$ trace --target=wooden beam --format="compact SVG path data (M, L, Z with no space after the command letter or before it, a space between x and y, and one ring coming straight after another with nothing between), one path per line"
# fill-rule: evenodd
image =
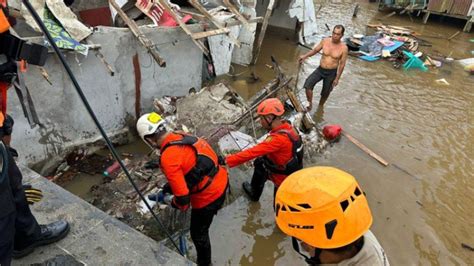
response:
M204 17L205 17L209 20L219 29L224 29L223 25L218 21L201 5L199 1L195 0L188 0L189 3L200 12L202 13ZM230 32L226 34L232 42L238 47L239 47L240 49L241 45L240 41L230 34Z
M226 27L234 26L238 25L242 25L242 22L238 21L239 20L235 20L233 21L227 22L223 25ZM250 24L255 23L259 23L263 22L263 17L258 17L250 19L247 22Z
M229 33L231 31L227 28L221 28L223 29L218 29L207 31L195 33L192 34L191 37L196 40L199 39L205 38L216 35L225 34Z
M259 34L256 50L254 54L254 57L251 63L255 65L258 59L258 58L260 51L269 21L269 19L272 13L274 6L275 0L270 0L265 14L262 27Z
M198 20L204 21L207 18L204 15L189 11L185 10L181 10L181 13L188 14L192 16L194 18Z
M160 67L164 67L167 65L166 64L165 60L161 58L157 51L155 46L140 30L135 22L136 21L131 20L115 1L116 0L109 0L110 5L114 8L130 29L131 31L139 41L152 56L156 62L157 62Z
M237 9L230 1L231 0L223 0L223 1L226 6L236 17L242 23L246 29L250 31L251 29L247 19L240 13Z
M292 79L293 78L290 78L286 80L281 84L277 87L271 92L264 96L264 97L254 104L237 119L230 124L235 125L237 125L243 121L246 117L246 116L251 115L254 110L258 107L258 105L266 99L276 95L277 92L281 89L288 86L288 85Z
M292 104L295 108L296 112L303 113L303 123L306 129L309 130L315 126L315 122L314 122L309 114L305 109L297 97L292 90L288 88L286 92Z
M425 24L426 24L428 20L431 13L429 11L427 12L426 12L423 18L423 19L422 23Z
M457 31L457 32L449 37L448 40L449 41L456 37L457 36L461 33L461 31Z
M474 22L474 16L468 21L467 21L463 29L463 32L467 32L468 34L470 32L472 27L472 23Z
M205 46L205 45L198 40L192 38L193 32L191 32L184 22L183 23L179 17L172 9L169 5L167 1L168 0L159 0L159 2L163 7L166 11L168 11L173 18L185 32L187 34L191 37L194 43L202 50L205 55L209 56L209 51Z
M349 134L343 130L342 133L345 136L354 144L380 163L385 166L388 166L389 164L388 162L374 152L368 148L363 144Z

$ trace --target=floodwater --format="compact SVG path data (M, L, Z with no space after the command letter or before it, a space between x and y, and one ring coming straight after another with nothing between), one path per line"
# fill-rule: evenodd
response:
M431 69L427 73L394 69L390 63L382 61L369 63L350 56L340 83L331 95L322 113L313 111L313 118L321 125L338 123L349 133L385 159L391 164L385 168L355 146L345 138L329 147L323 154L311 159L314 165L338 167L354 175L366 192L374 218L372 229L384 248L392 265L431 265L474 264L474 252L462 248L461 242L474 247L474 186L472 181L474 153L473 144L474 135L473 124L474 77L470 76L455 64L445 64L441 69ZM260 203L251 203L244 197L240 197L219 212L211 228L214 265L303 265L304 261L292 250L291 241L274 225L271 184L267 184ZM229 83L245 98L249 98L274 76L272 71L264 65L270 64L270 55L274 55L284 72L296 79L298 68L296 58L307 49L296 45L293 34L269 29L265 39L258 64L249 68L234 66L232 74L217 79ZM387 24L412 27L427 41L432 42L432 46L419 49L430 54L449 56L458 59L470 57L474 46L469 41L474 35L462 33L449 42L445 39L463 28L461 24L442 23L432 18L427 25L422 25L420 17L411 22L407 16L394 16L383 21ZM352 17L354 4L325 3L317 15L320 33L324 36L331 34L324 25L346 24L346 36L356 33L366 33L366 24L386 14L377 12L375 4L362 3L357 19ZM302 86L305 77L317 64L320 58L316 57L303 65L303 74L298 82ZM451 85L440 85L434 81L444 77ZM137 149L131 152L144 151L144 147L136 148L135 144L126 146ZM252 72L260 78L257 82L249 76ZM92 185L85 182L78 182L84 185L83 190ZM321 83L314 88L316 93L320 91ZM315 105L319 100L319 94L315 93ZM234 179L234 190L240 190Z
M385 249L393 265L431 264L435 265L474 264L474 252L462 248L461 242L474 247L474 199L473 166L474 154L473 143L474 135L473 124L474 76L470 76L455 64L445 64L441 69L431 69L426 74L416 70L407 71L394 69L389 62L365 62L350 56L342 78L327 102L323 113L319 112L313 116L321 125L333 123L339 124L349 133L392 164L385 168L355 146L345 138L330 147L322 155L312 159L315 165L325 165L338 167L354 175L367 193L374 218L372 229ZM261 203L251 203L241 198L220 212L216 218L212 230L214 265L236 265L289 265L300 259L292 249L290 241L275 227L271 204L272 190L268 187ZM249 97L274 76L264 64L270 64L270 55L274 55L284 70L295 78L298 68L296 61L298 54L308 51L295 44L292 33L286 34L279 30L271 32L266 36L258 64L250 68L237 67L233 69L234 78L223 78L245 97ZM420 38L432 43L432 47L421 46L419 50L435 55L442 55L460 59L471 57L474 44L469 42L474 35L462 33L448 43L447 38L462 29L463 25L443 22L431 17L427 25L421 24L421 18L416 18L414 23L406 16L394 16L382 22L390 25L409 26L421 34ZM362 4L357 18L352 19L353 4L337 4L325 3L317 16L320 33L326 36L330 34L324 25L346 24L346 36L356 33L366 33L366 24L386 14L377 12L375 4ZM303 65L306 75L319 62L317 58ZM444 77L451 85L440 85L434 81ZM256 82L249 77L252 71L261 79ZM319 102L319 93L315 93L314 106ZM320 91L321 83L315 87L315 92ZM298 82L302 86L304 79Z

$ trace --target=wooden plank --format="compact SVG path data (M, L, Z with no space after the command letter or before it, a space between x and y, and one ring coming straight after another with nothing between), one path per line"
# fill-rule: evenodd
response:
M207 18L204 15L193 12L186 10L181 10L181 13L188 14L190 15L195 19L203 21Z
M233 21L227 22L223 25L226 27L229 27L238 25L242 25L242 22L241 22L237 20ZM254 23L259 23L263 22L263 17L258 17L250 19L248 21L249 24Z
M189 3L200 12L202 13L204 17L205 17L209 20L219 29L224 29L224 28L221 23L214 18L200 3L199 1L195 0L188 0ZM227 35L232 42L239 48L241 47L241 44L239 40L230 34L230 31Z
M305 109L294 93L291 89L287 89L287 94L292 104L295 108L297 112L303 113L303 123L306 129L309 130L314 127L315 127L315 123L309 114Z
M109 0L110 5L114 8L130 29L131 31L139 41L152 56L156 62L157 62L160 67L164 67L167 65L166 64L165 60L161 58L161 57L156 50L156 48L154 44L140 31L135 21L131 20L115 1L116 0Z
M230 124L235 125L236 125L240 123L250 114L258 107L258 105L266 99L276 95L277 92L281 89L288 86L288 85L292 79L293 78L289 78L289 79L285 81L271 92L264 96L264 97L254 104L237 119Z
M457 31L457 32L449 37L448 40L449 41L456 37L457 36L461 33L461 31Z
M231 13L235 14L237 19L242 23L247 30L251 31L250 25L249 24L247 20L237 9L229 0L223 0L223 1L226 6L231 12Z
M431 13L430 12L426 12L423 18L423 19L422 23L425 24L426 24L428 20Z
M219 29L202 32L194 33L190 36L195 40L205 38L216 35L225 34L229 33L231 31L227 28L221 28L223 29Z
M463 32L469 33L470 32L472 27L472 23L474 22L474 17L472 18L470 19L472 20L467 21L463 29Z
M111 76L114 76L114 71L110 64L106 61L104 55L99 51L101 50L96 50L95 54L98 59L104 64L107 69L107 70Z
M206 56L209 56L209 51L204 45L204 44L197 40L193 38L192 38L193 32L192 33L186 25L186 24L181 21L181 20L168 4L167 0L159 0L159 2L163 7L166 11L168 11L173 18L185 32L187 34L191 37L194 43L199 47Z
M379 20L383 20L388 18L396 14L396 12L394 11L389 14L380 18L377 19Z
M367 147L352 136L343 130L342 133L345 136L354 144L380 163L385 166L388 166L389 164L388 162L371 150Z
M275 0L270 0L265 14L262 27L259 34L256 50L254 54L254 57L252 61L252 64L256 64L260 51L269 21L269 19L273 10L274 6Z
M141 105L141 78L142 80L141 69L138 54L137 52L133 57L132 61L134 69L135 85L135 113L137 121L140 117Z

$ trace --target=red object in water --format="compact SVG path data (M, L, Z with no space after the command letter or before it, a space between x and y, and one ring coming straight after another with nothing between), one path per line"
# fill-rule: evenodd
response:
M333 140L337 138L341 135L342 129L342 127L341 126L336 124L337 125L328 125L324 126L323 130L323 134L326 139L329 140Z
M103 176L110 176L114 174L118 169L119 171L120 165L116 160L112 165L107 168L106 169L103 174L105 175Z

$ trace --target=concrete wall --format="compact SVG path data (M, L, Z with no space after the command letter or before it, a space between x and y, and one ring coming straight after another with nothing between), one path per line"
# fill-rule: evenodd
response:
M142 78L141 89L141 105L143 111L151 111L153 98L165 95L185 95L191 87L200 88L202 73L202 53L185 33L179 28L142 28L157 46L161 55L167 62L166 68L160 68L145 51L127 29L101 27L88 40L93 43L102 45L101 52L115 71L115 76L110 76L105 67L95 55L94 51L90 51L87 57L73 53L64 53L65 57L102 125L107 132L113 134L122 131L127 125L133 125L135 121L135 81L132 60L133 55L139 54ZM40 119L44 126L31 129L24 116L14 90L9 90L9 112L15 120L12 146L19 150L21 162L29 164L44 160L62 157L72 147L92 142L100 138L98 131L93 123L66 73L55 55L50 55L45 68L49 74L52 86L43 78L37 68L32 66L25 77L27 85L30 89ZM197 32L201 30L199 25L194 25L190 28Z
M273 26L287 29L294 30L297 22L296 18L290 18L288 14L288 10L292 1L293 0L281 0L275 2L274 9L269 21L269 25ZM257 12L257 16L264 17L269 1L270 0L265 0L261 1L258 1L256 7Z

